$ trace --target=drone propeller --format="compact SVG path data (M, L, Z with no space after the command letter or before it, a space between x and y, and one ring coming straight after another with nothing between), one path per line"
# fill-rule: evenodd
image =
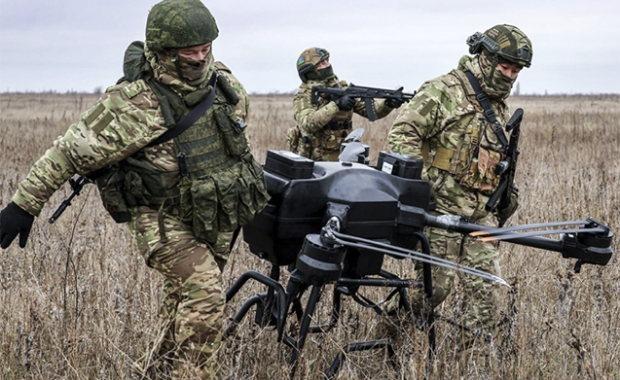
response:
M573 225L584 225L588 223L588 220L581 220L577 221L571 221L548 223L542 223L523 225L512 226L501 228L495 228L487 230L475 231L468 234L473 237L482 236L499 235L507 233L505 232L520 231L518 230L532 229Z
M522 233L512 233L496 235L484 237L479 240L486 242L501 240L508 240L521 238L525 237L542 236L540 235L561 234L584 233L586 232L591 233L606 233L610 231L602 227L595 227L591 228L586 228L564 229L549 230L533 231Z

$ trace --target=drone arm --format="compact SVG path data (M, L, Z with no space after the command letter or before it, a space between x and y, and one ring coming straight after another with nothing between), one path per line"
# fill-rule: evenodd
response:
M564 258L577 258L580 262L601 265L607 265L613 253L611 246L613 235L607 226L589 218L588 223L585 227L602 226L606 232L600 233L594 233L582 232L561 234L561 238L557 240L537 236L511 237L507 242L555 252L560 252ZM422 230L426 225L466 234L477 231L494 231L494 228L467 222L464 218L454 215L444 215L436 216L430 215L423 209L411 206L401 205L397 223Z

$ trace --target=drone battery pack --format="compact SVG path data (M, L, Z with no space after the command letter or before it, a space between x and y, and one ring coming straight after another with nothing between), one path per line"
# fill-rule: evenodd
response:
M421 175L423 166L423 161L419 159L411 157L411 156L395 152L381 151L378 158L377 165L377 169L395 176L408 179L421 179Z
M288 179L311 179L314 166L314 161L289 151L281 150L268 150L265 165L265 170L282 176Z

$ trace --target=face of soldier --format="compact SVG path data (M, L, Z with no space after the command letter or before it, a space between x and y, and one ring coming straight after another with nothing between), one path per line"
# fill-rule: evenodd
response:
M497 65L497 69L503 74L512 79L516 79L523 67L520 65L513 63L500 63Z
M326 68L330 66L331 65L328 59L323 61L322 61L318 63L315 67L316 70L318 70Z
M194 81L204 79L204 77L207 73L213 61L213 57L211 53L211 43L178 49L177 53L179 60L179 66L182 72L183 78L191 82Z
M204 61L207 56L211 50L211 42L206 44L190 47L182 48L178 49L178 57L186 58L197 61Z

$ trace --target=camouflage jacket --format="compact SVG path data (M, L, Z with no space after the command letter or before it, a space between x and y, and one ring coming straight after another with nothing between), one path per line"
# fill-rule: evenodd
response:
M84 175L125 159L139 151L143 151L147 164L158 170L166 172L178 172L178 164L174 151L174 144L172 140L150 147L146 146L167 131L163 114L157 97L143 80L132 82L124 82L108 88L102 97L88 110L81 115L79 122L70 126L64 136L60 136L39 160L34 165L25 179L20 183L17 191L11 200L31 214L37 216L52 194L65 182L75 174ZM239 95L240 101L233 108L234 114L243 121L247 120L249 109L249 99L243 86L222 63L216 62L208 74L207 79L213 70L217 70L219 75L224 75ZM186 88L170 83L166 83L182 96Z
M504 150L487 119L464 72L469 70L478 78L482 77L476 57L463 56L459 62L459 68L447 74L424 83L414 97L401 111L390 131L388 141L391 150L424 159L423 178L430 181L436 198L438 211L478 218L484 211L484 205L500 181L493 171L497 162L502 159ZM504 99L490 98L491 104L500 123L505 124L509 117L509 111Z

